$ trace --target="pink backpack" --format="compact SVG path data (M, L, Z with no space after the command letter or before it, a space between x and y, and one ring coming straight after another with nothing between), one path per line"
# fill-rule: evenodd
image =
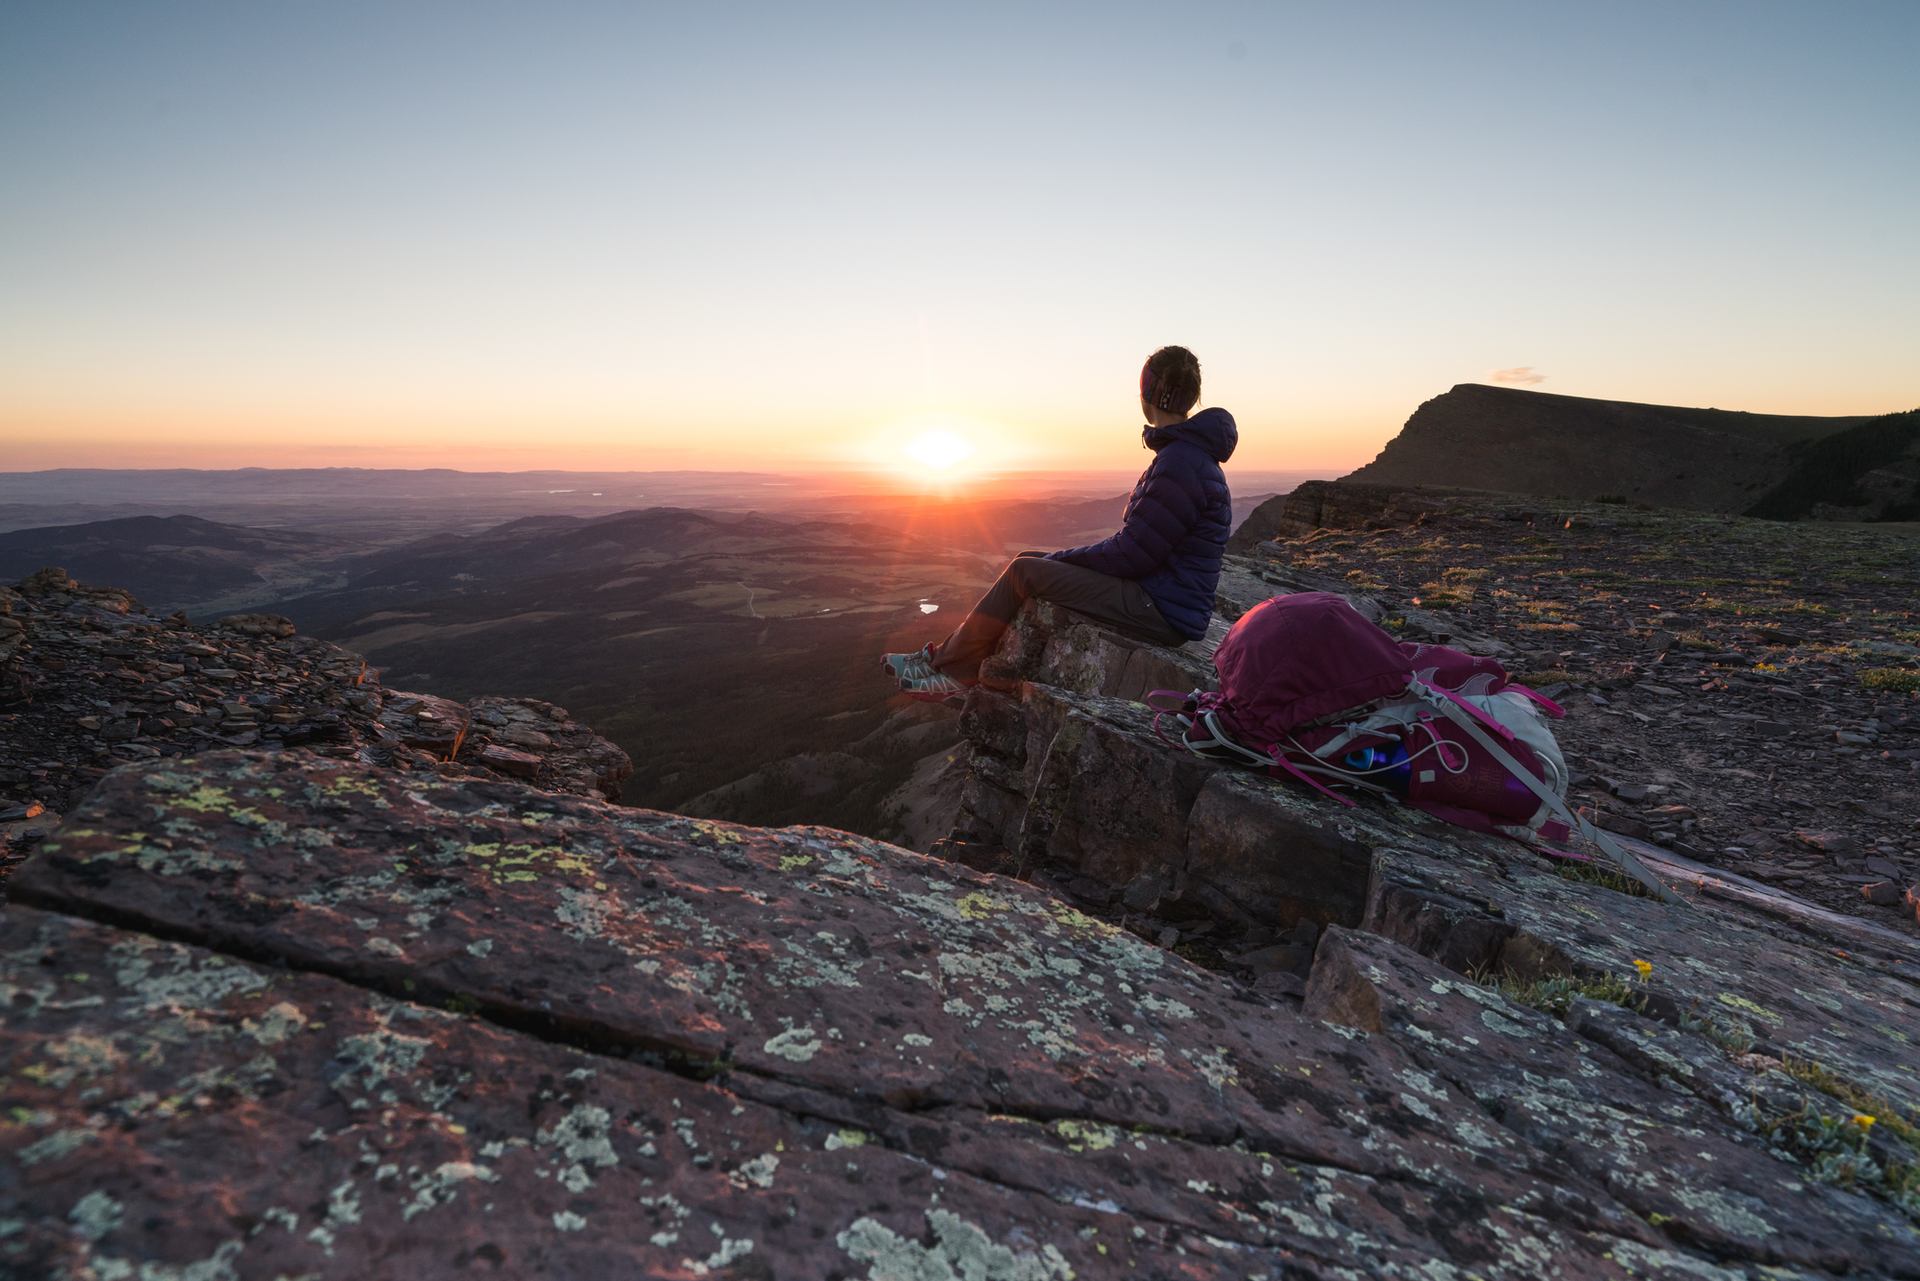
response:
M1566 806L1567 766L1547 722L1565 714L1550 701L1512 680L1498 662L1442 646L1399 642L1335 594L1314 592L1274 597L1252 608L1234 624L1215 652L1218 692L1153 692L1156 732L1164 715L1176 717L1184 746L1202 755L1247 763L1303 782L1344 805L1354 804L1336 786L1382 793L1454 824L1534 842L1565 841L1576 829L1626 872L1669 903L1681 901L1633 856ZM1545 853L1581 858L1541 844Z

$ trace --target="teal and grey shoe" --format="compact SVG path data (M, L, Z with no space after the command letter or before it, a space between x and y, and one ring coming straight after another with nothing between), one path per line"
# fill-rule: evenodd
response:
M933 643L929 644L920 650L909 653L890 653L883 655L883 671L891 678L901 683L904 688L906 681L922 679L935 674L932 662Z
M922 701L939 702L957 706L962 703L968 690L978 682L970 681L963 682L938 671L930 670L924 675L900 679L900 689L910 697Z

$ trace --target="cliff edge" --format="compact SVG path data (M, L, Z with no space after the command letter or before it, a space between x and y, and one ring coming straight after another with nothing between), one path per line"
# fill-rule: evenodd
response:
M616 798L633 765L625 752L552 704L532 699L483 697L464 702L386 687L364 657L297 631L291 621L273 614L239 614L199 627L180 614L157 615L124 590L81 585L60 568L47 568L0 590L0 886L9 870L107 770L123 762L160 760L228 747L296 750L408 772L427 770L459 777L514 777L560 792Z

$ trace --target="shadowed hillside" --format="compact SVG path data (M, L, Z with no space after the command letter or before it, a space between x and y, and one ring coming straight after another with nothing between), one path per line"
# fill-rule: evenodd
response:
M1920 520L1920 409L1871 419L1850 428L1788 447L1795 466L1791 474L1751 508L1747 514L1776 520L1811 517L1898 520Z
M1914 501L1920 468L1910 462L1888 480L1859 489L1864 474L1914 452L1911 427L1889 451L1886 423L1906 416L1806 417L1617 402L1463 383L1420 406L1375 460L1343 479L1380 484L1456 487L1583 499L1615 498L1665 507L1764 515L1755 506L1768 498L1783 514L1882 519ZM1820 468L1819 498L1797 499L1800 474L1811 465ZM1815 508L1815 502L1846 505L1846 512Z
M566 704L624 746L640 764L624 795L636 804L724 812L772 823L810 821L894 835L882 817L897 804L889 799L925 758L949 749L956 735L950 715L894 697L878 670L878 654L923 644L973 601L996 567L991 559L867 524L656 508L596 518L523 518L474 535L442 535L358 561L345 587L280 603L301 627L362 653L417 689L457 699L507 687Z
M358 549L354 544L317 532L241 527L183 515L142 515L77 524L0 532L0 580L13 581L51 564L66 567L84 581L120 584L161 610L192 607L209 611L246 608L281 594L312 589L333 579L337 565Z

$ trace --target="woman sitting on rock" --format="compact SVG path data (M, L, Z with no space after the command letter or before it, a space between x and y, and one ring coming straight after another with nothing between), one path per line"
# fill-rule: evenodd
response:
M1174 646L1205 635L1232 520L1229 488L1222 469L1237 444L1237 428L1229 412L1213 407L1189 416L1202 388L1199 363L1188 349L1171 345L1154 352L1140 371L1140 401L1147 421L1141 439L1155 455L1132 490L1119 531L1096 544L1048 553L1024 553L1012 560L960 625L945 639L915 652L883 655L883 668L912 698L957 702L979 679L980 668L1026 600L1039 598L1090 616L1132 637Z

